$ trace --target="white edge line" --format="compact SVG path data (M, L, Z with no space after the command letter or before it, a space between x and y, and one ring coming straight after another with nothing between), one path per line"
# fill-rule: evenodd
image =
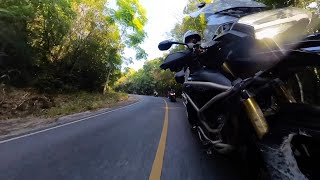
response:
M37 134L41 133L55 129L66 126L73 124L90 119L98 116L106 114L119 110L132 106L141 102L143 100L139 100L139 101L129 105L115 109L105 112L91 116L83 118L81 118L81 119L66 123L52 127L38 131L23 135L7 139L7 140L0 141L0 144L6 143L12 141L27 137Z

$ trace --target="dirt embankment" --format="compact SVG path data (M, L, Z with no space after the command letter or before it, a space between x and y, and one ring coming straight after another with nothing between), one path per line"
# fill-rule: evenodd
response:
M52 107L56 106L54 97L49 95L42 94L36 93L37 92L31 89L18 89L11 87L2 86L0 89L0 118L1 120L10 118L21 117L25 117L30 115L36 113L40 112L46 109L50 109Z
M137 97L133 96L128 96L127 94L112 92L105 94L81 92L70 94L43 94L31 89L21 89L0 85L0 138L5 136L18 134L33 129L47 126L53 123L57 123L63 116L70 115L71 119L80 118L84 116L106 108L122 106L138 101Z

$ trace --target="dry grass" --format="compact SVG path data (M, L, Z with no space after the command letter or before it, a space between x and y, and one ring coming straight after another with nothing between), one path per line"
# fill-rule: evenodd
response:
M50 124L56 123L59 117L85 111L91 111L102 108L108 108L136 101L137 99L131 97L129 98L127 94L122 93L110 92L104 95L97 93L79 92L72 94L58 94L52 95L40 94L31 89L18 89L11 87L0 86L0 138L23 133L36 128L45 127Z
M104 95L99 93L78 92L71 94L56 94L52 95L42 94L37 93L35 90L29 89L18 89L11 87L6 87L2 86L0 94L0 120L15 118L40 117L46 118L51 117L57 117L85 111L111 107L115 105L119 102L124 101L128 99L128 95L123 93L118 93L111 91Z
M37 115L45 117L54 117L76 113L85 111L98 109L103 108L107 108L112 107L117 103L121 101L124 101L128 99L128 95L122 93L110 92L104 95L103 94L95 93L79 92L81 93L77 93L70 95L60 95L55 98L55 103L57 104L56 106L49 109L47 109L37 114Z

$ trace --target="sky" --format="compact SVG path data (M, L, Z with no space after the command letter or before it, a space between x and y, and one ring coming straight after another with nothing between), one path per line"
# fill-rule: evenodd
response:
M183 16L182 12L188 0L140 0L140 2L147 11L147 15L148 21L144 28L148 35L141 47L145 50L148 55L148 61L158 57L162 56L163 52L159 51L157 47L159 42L169 38L167 34L174 26L177 22L181 21ZM128 66L137 70L143 66L145 60L134 60L134 63ZM123 56L135 58L134 50L130 49L125 49L125 55ZM109 3L111 6L115 6L115 0L110 0Z

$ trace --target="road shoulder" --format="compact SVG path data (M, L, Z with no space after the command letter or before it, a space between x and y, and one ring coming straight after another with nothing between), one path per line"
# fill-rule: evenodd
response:
M4 120L0 120L0 141L12 138L18 136L39 131L68 123L93 116L98 116L99 114L103 114L109 111L111 111L131 105L141 101L141 97L134 95L129 95L128 100L119 102L115 104L112 108L104 108L96 110L77 113L61 117L55 118L43 118L33 117L23 118L19 118Z

